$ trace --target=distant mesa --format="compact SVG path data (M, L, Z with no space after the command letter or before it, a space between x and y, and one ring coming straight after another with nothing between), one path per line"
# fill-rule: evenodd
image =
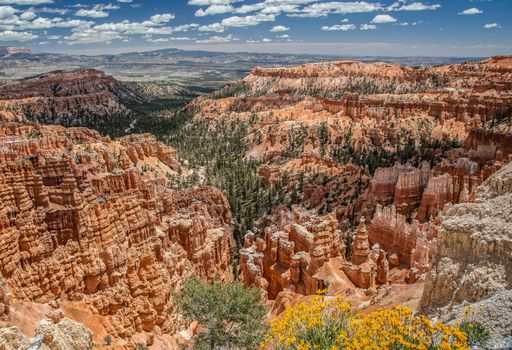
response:
M30 54L33 52L29 49L24 47L14 47L4 46L0 46L0 57L10 56L11 55L23 53L24 54Z

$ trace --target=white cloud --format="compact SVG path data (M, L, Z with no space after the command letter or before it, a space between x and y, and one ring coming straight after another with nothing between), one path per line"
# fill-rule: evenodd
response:
M377 29L377 26L373 24L361 24L360 29L361 30L365 31L368 30L373 30Z
M32 11L26 11L20 15L20 19L23 20L29 21L34 19L37 18L37 14Z
M131 3L134 1L132 0L117 0L117 2L122 3Z
M7 19L13 17L17 10L10 6L0 6L0 20Z
M256 15L242 16L234 16L223 19L220 23L225 27L241 27L254 26L259 24L262 22L270 22L275 20L275 15L257 14Z
M335 25L328 27L330 26L323 26L321 29L324 31L347 31L356 29L356 26L352 24L344 24L342 25Z
M75 16L82 17L101 18L108 17L109 15L107 12L99 10L91 9L81 9L75 12Z
M230 13L234 11L234 7L230 5L212 5L205 9L207 10L200 9L195 12L195 16L200 17L211 15L216 15L221 14Z
M150 21L156 24L162 23L166 23L170 21L176 17L172 14L168 13L163 13L165 14L157 14L150 17Z
M291 37L287 34L282 34L284 35L278 35L277 38L287 38Z
M441 6L440 4L436 4L428 5L421 2L414 2L410 4L405 4L405 2L403 1L398 1L388 7L389 10L400 11L414 11L435 10L442 7Z
M111 30L98 30L91 28L82 28L78 31L74 31L71 35L64 37L65 43L69 45L81 44L100 43L108 43L116 39L128 39L119 32Z
M262 1L261 3L249 4L243 5L237 8L236 8L234 12L238 14L245 14L251 12L262 10L265 6L265 5Z
M262 41L263 42L272 42L272 39L267 38L263 38Z
M120 6L114 4L108 3L110 4L96 4L93 8L93 9L98 10L116 10L120 8Z
M290 28L282 25L277 25L270 29L271 32L282 32L290 30Z
M0 31L0 41L29 41L38 38L38 35L28 32L19 32L8 30L4 31Z
M150 17L149 19L142 22L131 22L127 20L116 23L109 23L97 24L91 22L72 29L72 33L64 38L64 42L71 45L77 44L100 43L107 43L117 39L121 40L125 40L129 39L129 35L168 35L180 31L186 31L192 28L197 28L199 25L193 23L179 26L173 28L165 25L168 22L174 18L174 14L157 14Z
M501 26L497 23L488 23L483 26L483 28L488 29L501 28Z
M187 5L202 6L222 5L228 5L240 1L238 0L189 0Z
M25 5L35 5L46 4L50 4L54 2L53 0L0 0L0 4L6 4Z
M195 23L191 23L191 24L180 25L175 27L173 27L173 31L176 32L186 32L191 29L195 29L199 27L199 25Z
M470 8L458 13L461 15L471 15L480 14L484 12L482 11L477 8Z
M173 37L159 38L153 39L155 38L149 37L145 38L147 42L158 43L163 43L179 41L187 41L196 40L196 38L187 37L183 36L184 37Z
M233 41L238 40L237 38L230 34L231 35L223 36L213 36L206 39L197 40L196 43L224 43Z
M33 8L29 9L31 10L38 13L46 13L63 15L67 14L69 11L68 9L62 8L57 8L44 7L40 8Z
M357 1L353 2L335 2L315 3L308 6L302 9L301 13L295 14L289 14L289 16L296 17L317 17L326 16L329 14L339 14L360 13L375 12L373 11L383 10L383 6L379 3L369 3L365 1Z
M371 22L372 23L378 24L393 23L397 21L397 19L389 15L385 14L383 15L379 15L375 16Z
M215 32L220 33L224 32L225 28L224 27L221 23L214 23L212 24L201 26L197 29L202 32Z
M287 4L269 5L265 3L263 4L265 5L261 11L261 13L266 14L273 14L290 13L299 12L299 9L297 5Z

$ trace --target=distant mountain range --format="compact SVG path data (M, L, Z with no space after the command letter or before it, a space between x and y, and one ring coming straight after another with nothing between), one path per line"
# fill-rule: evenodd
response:
M178 83L199 91L216 89L231 80L239 79L247 75L254 66L268 67L280 67L293 66L301 64L346 58L362 60L366 62L385 61L412 66L451 64L478 59L453 57L449 58L437 57L361 57L283 54L255 53L240 52L236 53L214 52L191 50L167 49L143 52L134 52L112 55L98 55L92 56L49 53L35 53L23 48L12 48L2 47L0 51L0 79L6 80L23 78L55 70L68 70L84 68L93 68L102 70L120 80L131 81L159 81L169 83Z

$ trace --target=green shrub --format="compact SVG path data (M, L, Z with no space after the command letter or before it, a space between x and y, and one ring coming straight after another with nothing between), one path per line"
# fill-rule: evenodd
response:
M111 345L112 343L112 337L110 335L106 335L103 339L104 346L105 345Z
M468 339L467 341L469 345L474 346L478 345L479 346L483 346L488 342L490 338L490 334L489 330L482 325L476 322L465 320L459 325L461 331L467 334Z
M146 344L144 343L136 343L135 345L137 350L148 350L148 348Z
M266 330L264 319L266 312L259 288L246 288L242 282L224 283L217 281L210 283L193 278L186 281L182 292L175 294L175 298L180 311L187 319L198 321L204 329L194 340L193 349L215 349L219 348L234 349L256 349L262 340Z

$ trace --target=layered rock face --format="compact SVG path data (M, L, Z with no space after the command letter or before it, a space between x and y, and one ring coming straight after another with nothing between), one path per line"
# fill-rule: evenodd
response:
M365 223L363 218L354 236L351 259L346 258L345 238L337 228L337 223L332 215L318 216L295 205L292 210L281 208L271 216L263 219L261 232L246 234L244 247L240 252L240 260L242 272L241 277L247 284L261 287L267 294L268 298L275 301L275 308L280 308L291 295L314 295L318 290L327 288L330 292L347 293L347 298L352 298L356 304L362 301L360 296L376 294L376 287L390 283L390 269L397 266L393 258L377 246L370 246Z
M476 62L436 67L415 68L405 67L387 63L366 63L355 61L324 62L288 68L255 68L250 75L243 81L251 87L253 91L265 94L282 91L307 94L311 91L322 91L327 95L335 91L352 92L362 87L369 94L389 93L396 94L401 94L409 92L428 92L441 88L450 88L478 92L485 92L491 90L503 91L511 89L511 64L510 57L493 57L480 62Z
M510 289L512 278L512 262L510 254L512 247L512 224L510 220L512 213L512 164L508 164L485 181L477 190L474 203L459 204L450 209L445 216L438 234L438 253L435 258L432 269L428 274L421 304L423 311L431 312L465 302L475 302L485 298L495 293Z
M466 156L477 162L481 168L496 155L506 159L510 153L509 136L501 130L497 135L482 130L496 115L507 110L512 103L512 66L508 57L498 57L479 62L440 67L412 68L383 63L339 62L325 62L288 68L256 68L250 76L225 90L233 92L231 98L199 98L193 104L197 111L196 118L212 120L250 120L248 156L262 161L266 169L286 163L297 163L303 159L317 159L319 164L331 161L343 164L351 162L359 166L362 180L370 175L365 166L370 166L370 173L386 156L403 162L410 161L422 169L421 174L410 169L383 170L374 176L376 182L389 181L389 191L393 191L400 175L396 204L383 198L379 203L385 206L393 204L401 214L408 214L417 207L429 176L443 173L428 174L427 165L420 165L421 161L427 159L432 170L438 161L446 156L447 149L459 146L466 140L464 147L474 153ZM420 221L427 221L442 205L435 206L436 201L440 203L449 199L452 190L445 180L437 180L437 184L432 182L429 192L444 188L446 198L429 198L423 205ZM360 211L367 217L372 217L375 205L365 208L349 205L355 197L330 205L338 210L352 210L351 217ZM457 200L462 187L452 189ZM367 182L361 181L362 192ZM390 198L391 194L381 194Z
M271 218L267 218L263 231L264 237L258 237L251 232L245 237L244 248L240 251L243 280L250 284L258 285L265 288L270 299L275 299L278 293L286 288L300 294L313 294L319 289L324 288L322 280L314 277L323 264L333 258L342 258L345 248L341 240L341 235L336 227L336 223L331 216L317 217L312 217L298 208L292 212L282 209Z
M510 160L510 132L504 125L494 126L495 118L506 114L512 102L512 62L510 57L496 57L479 62L438 67L412 68L383 63L370 64L348 61L311 64L288 68L255 68L250 76L226 88L222 94L197 99L193 104L197 111L195 118L212 121L225 120L247 121L249 126L247 158L255 158L263 163L258 173L270 183L286 175L286 189L305 173L301 205L309 209L334 213L342 237L353 236L354 244L349 260L342 257L326 262L316 271L306 263L308 273L295 274L293 261L280 262L278 252L283 251L298 257L310 255L305 248L296 249L303 244L295 240L288 226L276 224L276 232L265 226L247 237L241 260L244 280L248 283L262 286L273 300L287 300L283 293L311 294L313 287L326 286L321 278L326 270L342 279L355 290L363 289L370 294L375 291L387 290L386 283L396 281L421 284L425 273L430 269L437 249L437 237L443 214L454 204L474 201L477 187ZM291 228L294 223L302 225L296 210L285 220ZM367 224L354 228L362 217L367 218ZM298 282L288 276L304 276ZM310 212L308 221L314 221L315 214ZM322 175L315 179L307 173Z
M179 288L186 276L195 275L208 279L232 279L230 268L234 244L231 229L231 215L228 202L220 191L206 187L181 192L168 190L166 176L175 174L179 169L175 151L159 142L152 135L135 135L112 141L89 129L7 124L0 127L0 270L11 300L47 303L59 299L85 303L88 312L101 316L102 326L114 337L129 337L138 332L161 332L172 333L181 325L170 292ZM5 292L0 292L0 302L6 306Z
M100 71L91 69L82 69L73 71L55 71L35 77L7 83L0 87L0 101L6 114L14 110L15 114L23 116L27 119L50 123L57 123L76 126L84 124L88 118L93 118L106 116L123 115L130 113L125 104L147 101L147 97L138 86L132 84L120 82ZM7 119L6 115L2 118Z
M378 169L366 193L358 199L350 209L350 213L358 212L361 216L371 214L373 218L369 230L369 236L371 244L378 244L387 251L397 254L400 262L411 268L411 281L415 280L418 275L426 272L430 269L437 245L436 239L442 214L449 209L451 204L471 202L477 188L484 180L501 167L504 163L496 159L488 159L481 169L476 159L465 158L468 154L474 156L474 149L468 152L459 154L460 158L453 162L446 159L431 170L427 167L416 169L408 166L396 165L392 168ZM397 175L401 170L403 174Z

